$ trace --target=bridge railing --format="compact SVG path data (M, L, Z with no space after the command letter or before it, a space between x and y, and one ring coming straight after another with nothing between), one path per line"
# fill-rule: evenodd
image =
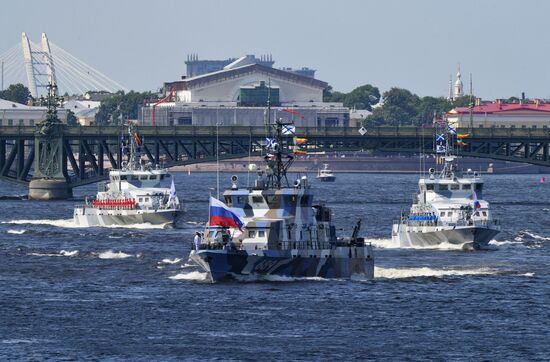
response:
M361 136L356 127L296 127L297 136L324 137L404 137L429 136L435 134L435 129L409 126L394 127L390 126L380 126L376 127L368 127L365 135ZM146 137L195 136L213 136L217 134L225 136L244 136L263 137L266 131L264 126L210 126L179 125L175 126L165 126L159 127L143 126L139 127L140 134ZM522 138L545 139L550 138L550 128L544 128L463 128L456 131L459 133L468 134L470 138ZM89 137L93 136L112 137L126 134L126 129L122 126L65 126L63 132L66 137L76 137L80 136ZM0 126L0 137L32 137L37 129L33 126Z

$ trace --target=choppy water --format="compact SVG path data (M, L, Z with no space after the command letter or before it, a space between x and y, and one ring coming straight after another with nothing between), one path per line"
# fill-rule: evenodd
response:
M211 285L203 280L205 275L186 264L192 233L202 225L207 215L207 199L215 184L215 174L176 174L177 190L187 206L186 218L180 229L168 230L145 228L78 228L71 222L72 208L77 201L37 202L3 199L0 203L0 359L48 360L257 360L305 359L310 360L432 360L550 360L550 184L539 184L535 175L486 176L485 197L492 202L494 212L503 222L504 231L491 244L493 250L476 252L453 250L407 249L396 248L389 238L392 220L409 204L416 187L416 175L339 174L336 184L315 184L319 196L333 206L337 222L347 234L358 216L364 219L364 232L376 248L376 281L278 278L262 282L244 281ZM0 195L26 194L26 190L3 184ZM95 185L74 190L76 199L95 192ZM229 175L222 175L226 187ZM240 177L246 183L246 173Z

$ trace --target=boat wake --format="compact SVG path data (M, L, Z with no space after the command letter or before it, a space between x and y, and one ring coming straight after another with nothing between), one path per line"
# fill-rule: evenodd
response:
M175 275L169 277L169 279L176 280L180 280L195 281L204 282L208 281L208 274L205 272L195 271L191 271L189 272L182 272Z
M452 244L447 242L436 245L425 246L409 245L401 245L400 243L389 238L385 239L366 239L365 242L369 243L377 248L384 249L400 249L439 250L469 250L465 244Z
M103 252L97 253L92 253L100 259L123 259L131 257L135 256L134 255L128 254L121 251L115 252L112 251L112 250L108 250Z
M179 258L170 259L167 258L157 263L160 264L176 264L180 262L183 259Z
M75 223L73 219L59 219L55 220L49 219L38 219L34 220L26 219L22 219L18 220L2 221L1 224L25 225L46 225L58 227L63 228L89 228L86 226L82 226ZM109 228L116 229L120 228L129 229L165 229L164 225L155 225L148 223L142 224L115 225L97 226L93 226L96 227Z
M432 277L441 278L451 276L481 275L493 275L498 273L498 270L487 268L463 269L434 269L426 267L396 268L391 268L375 267L375 279L383 278L384 279L402 279L409 278Z

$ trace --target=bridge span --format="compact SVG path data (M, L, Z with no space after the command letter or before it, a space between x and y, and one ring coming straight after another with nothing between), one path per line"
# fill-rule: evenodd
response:
M111 167L120 167L123 157L121 146L121 136L127 137L125 128L112 126L98 127L74 127L62 126L55 138L59 147L52 147L38 141L37 127L0 127L0 180L27 185L38 174L35 170L49 170L63 176L69 189L105 179ZM147 160L155 164L162 164L167 167L215 161L217 150L220 160L261 154L266 135L265 127L227 126L174 126L170 127L140 127L139 131L142 141L142 152ZM353 151L374 149L382 151L408 153L418 153L421 149L426 153L435 153L435 130L430 128L402 127L372 127L362 136L356 128L297 128L296 136L308 139L306 147L309 152ZM549 151L550 129L498 128L479 128L474 129L458 129L457 133L468 134L459 148L459 155L529 163L550 167ZM289 144L293 138L288 137Z

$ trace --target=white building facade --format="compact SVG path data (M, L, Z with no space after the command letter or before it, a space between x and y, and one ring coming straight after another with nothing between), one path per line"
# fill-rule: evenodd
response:
M41 107L29 106L22 104L0 99L0 126L33 126L46 119L47 113L47 107ZM57 110L59 119L66 124L67 114L65 110L61 108Z

